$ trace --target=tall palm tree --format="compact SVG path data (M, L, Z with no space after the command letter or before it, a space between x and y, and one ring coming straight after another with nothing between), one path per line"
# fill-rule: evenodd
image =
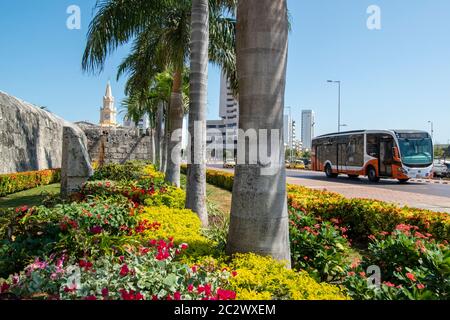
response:
M284 165L283 138L283 115L288 43L288 24L286 0L247 0L238 2L237 19L237 62L239 86L240 118L240 130L267 130L274 136L276 129L279 134L278 146L274 148L270 144L270 138L265 141L258 138L257 149L266 148L278 156L279 160L271 165L272 175L266 175L267 164L258 156L257 164L251 164L247 153L244 164L237 163L233 189L231 217L227 251L230 255L237 252L252 252L271 256L277 259L290 261L288 218L286 194L286 174ZM246 141L244 135L239 134L239 144Z
M187 181L186 208L190 209L196 212L202 222L203 227L207 227L208 223L208 217L206 205L206 118L207 96L208 66L209 28L209 7L208 0L192 0L191 31L191 57L190 62L191 66L190 83L189 134L190 136L190 158L188 162Z
M191 0L99 0L96 5L98 12L89 26L88 38L82 65L84 70L101 70L108 55L118 47L134 39L133 53L140 57L137 80L142 83L149 82L153 75L169 66L174 70L172 90L169 106L168 129L171 138L176 131L181 132L183 119L182 96L182 78L185 62L188 58L190 38ZM169 159L166 172L166 180L170 183L180 186L181 144L170 139L168 149L168 155ZM234 30L233 22L223 17L219 13L229 0L209 0L216 12L211 20L210 30ZM210 46L210 50L219 49L226 52L235 52L232 46L234 39L234 33L228 32L210 38L215 45ZM230 62L230 55L223 52L215 52L211 56L212 61L228 69L233 68ZM123 64L131 65L129 60Z

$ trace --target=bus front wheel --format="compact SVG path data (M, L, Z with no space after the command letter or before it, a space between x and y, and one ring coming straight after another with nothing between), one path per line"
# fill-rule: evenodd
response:
M401 184L405 184L408 183L409 179L399 179L399 183Z
M327 164L325 168L325 173L328 178L336 178L338 175L339 174L333 173L331 165Z
M370 182L374 182L375 183L380 181L380 179L377 175L376 171L374 167L370 166L367 171L367 175Z

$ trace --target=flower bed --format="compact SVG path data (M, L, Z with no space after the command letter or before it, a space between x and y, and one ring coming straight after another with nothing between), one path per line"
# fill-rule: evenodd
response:
M304 272L300 273L285 269L284 265L271 259L248 255L238 256L234 259L225 256L214 240L210 239L202 233L200 220L193 211L177 208L179 202L184 201L184 194L178 189L171 193L172 201L167 202L169 206L159 206L166 203L163 199L164 192L147 193L150 187L169 190L169 186L160 183L157 178L146 177L147 181L143 184L141 175L131 185L144 191L145 197L137 197L135 192L124 192L123 186L130 186L129 182L90 182L76 202L59 204L53 207L20 208L3 217L5 225L0 231L1 237L7 252L0 256L0 269L5 267L11 257L10 252L23 252L9 268L7 280L0 280L0 298L38 299L139 300L149 299L184 300L222 300L249 299L265 297L272 299L349 299L340 288L327 284L320 284ZM32 248L27 241L42 238L37 244L46 243L38 250ZM252 274L258 275L258 279L266 279L259 284L254 281ZM153 206L143 206L148 202ZM211 259L220 263L210 263ZM3 275L6 269L0 270Z
M290 235L293 267L306 271L318 281L326 281L344 286L351 297L355 299L438 299L447 300L450 294L450 248L448 244L450 229L450 218L448 214L397 206L379 201L360 199L348 199L338 194L289 185L287 190L290 215ZM207 175L209 182L228 190L232 184L232 175L215 170L208 170ZM261 292L251 294L245 291L240 294L250 298L269 298L269 294ZM381 282L377 285L372 285L378 275ZM368 274L378 267L380 274Z
M6 195L34 188L36 187L50 184L60 182L60 169L48 169L50 170L35 171L25 172L10 174L6 174L0 175L0 197L6 196Z
M423 232L432 234L437 240L450 240L450 215L446 213L440 213L427 210L417 209L405 207L401 208L395 205L380 201L365 199L348 199L336 193L311 189L299 186L288 185L288 203L291 210L308 212L310 214L327 220L334 219L339 219L350 228L348 235L352 238L367 239L368 236L382 231L393 231L397 225L404 223L416 226ZM216 186L231 191L233 183L233 175L222 171L207 169L207 182ZM184 172L186 167L181 167Z
M366 239L369 235L378 233L383 231L392 232L398 224L407 224L417 226L421 232L431 234L438 240L450 240L450 215L446 213L440 213L427 210L415 209L406 207L402 208L395 205L386 203L381 201L362 199L348 199L338 194L325 191L314 190L299 186L288 185L288 203L292 210L299 210L327 220L334 219L340 219L342 222L350 227L349 236L355 239Z

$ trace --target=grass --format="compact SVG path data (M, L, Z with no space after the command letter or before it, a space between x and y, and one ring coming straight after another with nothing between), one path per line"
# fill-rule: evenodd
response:
M35 206L40 205L47 195L56 195L60 193L60 185L59 183L53 184L39 187L23 191L9 195L0 199L0 208L13 208L25 205L28 206Z

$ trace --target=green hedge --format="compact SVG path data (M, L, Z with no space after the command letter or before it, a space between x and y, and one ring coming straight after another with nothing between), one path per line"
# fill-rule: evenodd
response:
M38 171L23 172L19 173L7 174L0 175L0 197L10 194L25 190L31 189L36 187L50 184L60 182L61 175L60 174L60 169L50 169L46 170Z

